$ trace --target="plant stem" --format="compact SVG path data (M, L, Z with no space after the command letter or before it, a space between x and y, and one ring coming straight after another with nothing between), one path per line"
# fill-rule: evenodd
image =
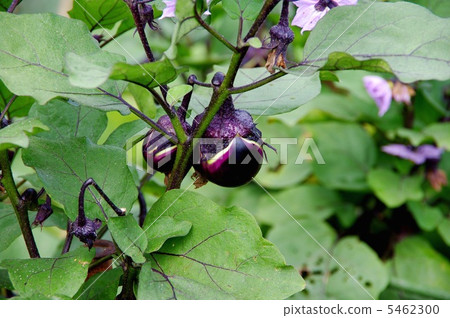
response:
M130 111L141 119L154 129L162 134L169 140L175 144L177 143L177 140L171 135L163 128L161 127L155 122L136 108L124 100L121 96L117 96L108 92L102 88L98 88L101 92L118 100L121 102L130 109Z
M142 22L140 16L138 8L138 4L136 1L132 0L127 0L125 1L129 7L133 17L139 36L144 48L146 55L150 62L156 61L155 60L155 59L151 49L147 38L145 32L145 23Z
M71 232L72 222L69 220L68 219L67 226L67 230L66 237L63 249L61 254L63 254L67 253L70 249L71 243L72 243L73 235Z
M119 216L123 216L126 212L116 206L92 178L88 178L82 185L80 190L78 203L79 203L78 210L79 208L78 219L78 224L80 227L85 225L86 223L86 219L84 205L85 192L87 188L91 185L95 187L95 188L102 197L108 204ZM106 214L104 214L105 218L107 219L108 218Z
M197 21L201 26L218 40L221 42L228 48L232 51L236 53L238 52L237 48L232 44L223 36L219 33L202 19L198 11L197 12L196 4L194 4L194 16Z
M229 90L231 94L235 94L242 93L255 89L271 82L285 75L287 75L287 73L283 72L279 72L275 73L265 78L260 80L243 86L230 88Z
M123 283L122 290L118 297L119 300L134 300L136 299L134 293L134 282L136 278L137 274L137 270L132 266L132 261L130 257L126 256L125 259L124 274L122 278Z
M23 0L13 0L7 11L8 13L12 13L14 11L18 4L21 4L19 3Z
M140 212L139 215L139 225L142 227L144 223L147 213L147 207L145 199L143 194L141 190L138 187L138 199Z
M0 152L0 164L2 171L2 182L7 193L10 199L17 217L20 228L23 235L28 252L31 258L38 258L40 257L38 249L33 235L28 216L28 211L26 206L21 200L14 181L12 173L8 154L8 150L4 150Z
M2 121L7 112L9 108L15 100L17 97L17 95L13 95L11 99L8 102L3 110L0 115L0 122Z

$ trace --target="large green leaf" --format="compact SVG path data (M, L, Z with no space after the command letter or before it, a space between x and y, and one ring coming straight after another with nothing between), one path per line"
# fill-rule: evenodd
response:
M0 203L0 252L8 248L15 239L21 235L21 230L19 226L18 221L13 208L11 205L3 204L5 203Z
M44 297L61 296L72 297L77 291L83 283L87 275L89 265L95 253L93 249L90 251L86 248L83 247L56 258L18 259L14 260L5 260L0 263L2 267L8 269L9 275L14 286L21 296L34 296L39 295Z
M331 275L329 278L326 290L328 296L332 299L365 299L378 298L379 294L387 287L389 279L387 270L374 251L365 243L360 241L355 237L347 237L340 240L333 251L333 255L340 265L335 262L330 262L330 268ZM353 277L352 279L349 274Z
M442 17L446 18L450 17L450 2L446 1L438 0L408 0L406 1L411 2L422 6L427 8L435 14ZM402 1L404 0L390 0L390 2L397 2Z
M0 150L3 150L17 146L24 148L28 147L29 143L29 135L35 134L42 130L46 130L49 128L37 119L33 118L28 118L16 122L0 130Z
M108 220L107 224L113 238L116 243L124 254L130 256L134 262L139 263L145 263L145 258L143 254L145 252L147 245L147 240L144 232L132 215L127 215L125 216L117 217L113 217Z
M444 219L440 208L438 207L433 207L426 204L422 202L416 202L412 201L407 204L408 208L412 214L418 225L422 230L427 231L431 231L435 229L438 225L442 223L443 219Z
M356 124L349 124L333 122L309 124L305 127L312 132L312 136L317 145L325 163L321 164L320 162L314 163L313 170L320 181L329 188L352 190L358 191L367 189L366 176L376 159L376 150L374 142L370 135L360 126Z
M348 63L348 54L361 61L382 59L387 62L395 75L403 82L432 79L445 80L449 78L450 70L450 38L447 31L450 27L450 20L439 18L423 7L409 3L381 3L377 2L366 5L350 6L341 6L332 10L322 19L318 23L307 40L304 53L305 59L303 65L294 70L308 74L326 65L331 52L343 52L330 57L335 61L324 67L329 70L343 68L338 66L340 59L347 69L355 62ZM385 70L385 65L379 70ZM374 60L370 63L375 64Z
M287 264L293 265L299 272L301 272L306 283L305 289L301 292L294 295L293 298L300 299L322 299L327 298L323 277L329 274L328 269L330 262L334 262L320 246L330 251L336 239L336 234L333 228L326 223L316 219L305 218L298 221L301 226L292 220L274 226L269 232L267 238L277 246L285 257ZM356 284L353 288L357 288Z
M29 148L24 152L23 157L25 164L35 169L46 190L53 199L63 204L67 215L73 220L77 217L78 205L78 196L82 183L89 178L93 178L116 205L121 208L125 208L129 211L137 196L137 191L131 174L126 163L125 150L110 146L97 146L85 138L76 138L72 137L59 141L49 140L41 138L33 138ZM85 200L87 216L91 218L96 217L105 220L89 191L87 191ZM107 214L112 216L116 215L103 199L93 189L92 191L101 203Z
M0 77L11 92L17 95L25 95L34 97L40 104L44 104L54 97L61 96L70 98L84 105L96 107L106 111L113 110L118 110L125 114L130 112L123 104L112 97L104 95L95 89L86 89L75 87L70 84L68 76L64 69L65 57L68 53L74 53L80 55L87 55L96 54L107 61L115 61L124 60L120 56L105 52L99 53L100 49L84 24L80 21L72 20L52 14L14 15L0 12L0 41L2 45L0 52ZM124 89L124 83L109 81L101 87L112 94L118 94Z
M95 88L102 85L110 78L116 80L124 80L150 88L156 87L160 85L169 83L175 79L178 73L169 60L163 60L149 63L133 65L111 59L104 61L104 51L94 55L86 56L82 56L72 53L67 54L66 61L66 68L69 75L69 80L72 85L84 88Z
M114 300L117 294L119 284L122 273L122 269L119 267L103 272L101 272L89 278L81 287L75 296L73 296L73 299L78 300Z
M106 113L92 108L69 103L63 100L55 99L44 105L35 104L30 111L30 116L36 118L49 127L50 131L40 133L39 136L48 139L61 140L72 137L86 137L96 143L107 126L107 117Z
M7 11L7 8L8 10L10 3L11 5L12 0L0 0L0 11Z
M145 232L147 236L148 240L148 244L146 252L149 253L154 252L160 249L165 242L169 239L175 237L186 236L189 232L191 230L192 224L191 222L184 220L178 220L172 217L163 215L151 226L151 230Z
M73 4L73 9L67 13L71 18L78 19L86 23L91 32L96 29L112 29L117 22L121 22L119 27L114 36L116 36L130 29L134 26L134 20L128 7L123 0L76 0Z
M157 224L159 216L168 216L180 221L192 222L192 229L186 236L171 238L157 251L150 255L150 261L143 266L139 279L138 299L168 299L172 298L183 299L283 299L301 290L304 286L303 280L293 268L285 265L284 258L273 244L263 238L258 225L248 212L238 207L224 208L202 196L191 192L184 192L180 190L174 190L167 193L153 205L144 223L144 231L150 231Z
M426 135L431 136L436 142L438 146L450 150L450 123L446 122L444 123L435 123L425 128L423 131Z
M333 190L317 185L310 185L306 184L290 188L284 190L273 194L274 200L270 196L265 196L261 198L258 211L256 215L259 222L272 225L289 221L293 221L290 215L281 209L280 204L295 218L302 218L325 219L332 215L336 210L340 208L343 203L338 194Z
M367 180L370 187L378 198L389 207L393 208L401 205L410 200L417 201L422 199L424 194L421 187L423 180L422 176L401 176L390 170L382 168L372 170L368 173Z
M240 109L244 109L253 115L273 115L288 112L308 102L319 94L321 86L319 77L319 73L306 77L300 77L292 75L287 75L268 84L245 93L234 95L235 106ZM234 85L236 86L247 85L270 75L265 68L253 68L249 69L239 69ZM202 87L195 87L193 99L191 103L195 111L199 113L204 111L204 107L208 106L213 89ZM214 70L225 72L223 68L218 67Z
M396 245L392 265L392 273L391 284L404 290L408 290L429 297L441 299L450 299L450 263L447 258L435 251L429 243L420 237L411 237L405 239Z

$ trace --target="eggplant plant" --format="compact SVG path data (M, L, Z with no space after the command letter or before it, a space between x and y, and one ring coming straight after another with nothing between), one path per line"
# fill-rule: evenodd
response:
M444 1L308 0L60 0L73 5L69 10L46 7L45 1L0 0L0 202L0 298L26 299L349 299L450 298L450 220L448 175L450 171L450 49L450 4Z

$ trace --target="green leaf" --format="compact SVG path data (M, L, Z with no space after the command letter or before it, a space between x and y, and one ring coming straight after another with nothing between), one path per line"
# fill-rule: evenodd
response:
M409 200L418 201L422 199L424 194L421 187L423 180L422 176L401 176L390 170L382 168L378 168L370 171L367 177L368 184L378 198L390 208L394 208L400 206Z
M7 8L8 10L10 3L11 5L12 0L0 0L0 11L7 11Z
M55 99L44 105L35 104L30 111L30 116L36 118L50 128L49 132L40 132L39 136L47 139L60 140L72 137L86 137L96 143L107 126L107 117L106 113L92 108L69 103L59 99Z
M410 237L403 240L395 246L394 257L392 263L391 284L404 290L412 291L436 299L450 299L450 263L447 258L435 251L429 243L420 237Z
M31 106L36 101L32 98L27 96L17 96L11 105L8 111L10 118L17 117L22 117L27 115L29 110ZM8 103L15 95L9 91L2 81L0 81L0 109L4 109Z
M305 273L304 277L306 284L306 288L301 292L294 295L293 298L300 299L323 299L325 287L323 277L329 274L328 269L329 262L333 262L328 255L315 241L319 242L321 246L327 250L331 250L337 236L333 228L326 223L316 219L310 219L306 218L298 221L302 227L292 220L276 225L269 231L267 238L277 246L285 257L287 264L293 265L299 272Z
M320 70L332 71L343 70L363 70L373 72L380 72L391 73L392 71L388 63L381 59L377 59L363 60L361 61L356 59L348 53L342 52L332 52L328 57L327 63Z
M23 159L25 164L35 169L46 190L53 199L63 204L67 215L72 221L76 218L78 211L78 196L82 183L89 178L93 178L116 205L129 211L137 196L137 190L132 176L126 164L126 155L123 149L110 146L99 146L83 138L70 138L60 141L47 140L42 138L35 138L30 142L30 146L23 154ZM85 200L86 215L90 218L98 218L105 220L103 215L93 199L94 195L101 203L107 214L111 216L116 215L105 201L93 189L91 194L87 190Z
M450 123L446 122L447 123L435 123L425 128L423 131L424 134L429 136L433 138L436 142L438 146L443 148L450 149Z
M73 299L78 300L114 300L117 294L120 279L123 273L121 268L114 268L114 269L101 272L89 278L81 287L73 298Z
M37 119L33 118L30 118L19 121L17 121L10 125L0 130L0 150L3 150L17 146L24 148L27 148L29 145L29 136L37 133L43 130L48 130L48 127L42 123Z
M234 95L235 104L236 108L242 109L247 111L253 115L273 115L288 112L304 104L317 96L320 92L321 85L318 73L308 77L300 77L292 75L287 75L268 84L245 93ZM239 69L234 85L236 87L249 84L262 79L270 75L265 68L253 68L249 69ZM213 89L202 87L195 87L194 94L191 104L197 113L201 113L209 103ZM214 72L220 71L227 72L223 68L215 67ZM209 80L212 75L210 73Z
M125 123L121 125L115 130L111 134L105 142L104 144L118 147L122 148L129 144L129 140L133 139L132 137L136 136L138 133L142 133L144 135L148 132L149 128L148 124L147 124L141 120L137 120Z
M130 93L135 101L138 108L146 115L151 118L155 118L157 110L154 99L151 93L145 88L135 84L130 83L127 88Z
M302 62L311 66L301 66L293 70L299 71L308 68L304 75L308 75L326 65L331 53L336 52L346 53L359 61L373 60L367 63L372 67L374 63L379 66L377 60L381 59L387 62L395 75L404 83L430 79L445 80L449 78L450 70L450 52L448 48L450 44L450 37L446 36L450 23L448 19L439 18L423 7L404 2L394 3L376 2L367 5L347 6L341 6L332 10L321 19L310 35L305 45L304 55L306 59ZM354 64L355 60L346 58L344 64ZM342 58L341 53L337 53L331 59ZM379 70L383 70L387 67L383 64Z
M331 275L329 278L326 290L327 295L332 299L371 299L371 297L378 298L379 294L387 287L389 279L387 270L374 251L365 243L354 237L346 237L338 242L333 252L334 258L339 262L342 267L335 262L330 262L330 269ZM349 277L349 274L353 276L353 278ZM345 271L341 268L344 267Z
M52 14L14 15L0 12L0 41L2 45L0 52L0 77L11 92L17 95L25 95L33 97L41 104L45 104L51 99L60 96L70 98L83 105L96 107L105 111L118 110L125 114L130 111L120 102L109 96L102 94L97 89L85 89L72 86L64 69L65 57L69 52L81 56L94 55L99 58L103 56L107 60L111 59L112 54L100 50L97 43L92 37L84 23ZM120 94L124 87L123 83L108 81L101 88L113 94Z
M15 239L21 235L21 232L15 212L12 206L2 203L0 203L0 252L4 251L6 249L13 243Z
M441 17L446 18L450 17L450 4L448 1L436 0L408 0L408 2L411 2L422 6L427 8L432 12L437 15ZM390 0L390 2L396 2L403 1L405 0Z
M135 263L144 263L146 259L143 254L147 246L147 240L144 232L132 215L128 214L128 215L121 217L114 217L110 218L107 222L108 227L114 240L122 251L125 254L131 257Z
M153 88L163 84L169 83L175 79L178 73L169 60L165 60L148 63L132 65L122 62L118 62L116 56L110 53L106 54L102 51L100 55L99 53L88 56L82 56L72 53L67 54L66 61L66 68L69 75L69 80L72 85L84 88L95 88L100 86L109 79L119 80L123 80L144 86L149 88Z
M339 82L339 78L338 77L334 72L330 71L320 71L320 80L323 81Z
M150 253L159 250L166 241L171 238L185 236L188 234L192 227L192 223L188 221L181 221L169 216L161 216L154 225L150 225L151 227L151 231L145 231L148 239L148 245L145 253Z
M289 188L273 194L274 200L270 196L265 196L260 199L259 210L256 215L259 222L269 225L292 221L292 217L281 208L277 201L296 219L304 218L319 219L325 219L332 215L339 208L342 202L338 194L332 190L321 186L305 184L300 186Z
M124 63L118 63L113 66L110 76L111 79L119 80L123 80L144 86L148 88L153 88L163 84L169 83L175 79L179 73L186 69L175 69L169 60L165 59L165 60L137 65L132 65Z
M297 185L309 177L312 172L312 161L305 160L300 164L296 164L304 145L309 146L305 142L303 136L303 131L298 126L290 127L279 121L263 117L258 120L258 127L263 133L263 137L277 150L276 152L271 149L265 148L267 159L267 164L262 165L262 167L256 178L259 184L265 187L273 189L279 189ZM279 138L282 137L295 136L301 136L298 138Z
M323 165L318 161L313 163L313 170L318 179L329 188L358 191L367 189L366 178L368 172L375 162L376 158L376 150L374 142L370 135L358 124L351 124L332 122L324 123L310 124L306 125L306 129L312 132L312 136L322 156L325 163Z
M424 203L420 202L416 202L410 201L407 205L418 225L422 230L427 231L431 231L435 229L442 221L443 217L441 210L437 207L431 207Z
M240 17L247 20L254 20L257 16L263 6L264 2L259 0L222 0L222 4L224 9L229 16L233 19L237 19Z
M89 251L87 248L81 247L81 248L63 255L58 258L46 258L3 260L0 265L8 270L11 280L16 290L23 296L29 296L40 295L44 297L61 296L73 297L83 283L87 275L89 265L94 255L94 250Z
M73 9L67 13L71 18L78 19L86 23L90 31L97 29L104 29L102 28L112 29L119 20L121 23L115 35L113 36L117 36L134 27L134 21L129 8L124 1L118 0L78 0L73 2Z
M449 247L450 245L450 219L446 218L448 219L444 219L439 225L438 228L438 232L444 241Z
M191 85L181 84L183 85L178 85L171 88L169 90L167 93L167 100L170 105L174 105L179 101L187 94L192 91L192 87Z
M151 254L151 261L144 265L139 276L138 299L263 299L283 299L301 290L304 286L304 282L294 268L285 265L284 258L273 244L263 238L259 227L248 212L238 207L224 208L202 196L192 192L177 190L172 190L163 195L152 207L144 223L144 229L149 232L159 222L158 218L164 215L180 221L192 222L192 230L185 236L168 239L160 250Z

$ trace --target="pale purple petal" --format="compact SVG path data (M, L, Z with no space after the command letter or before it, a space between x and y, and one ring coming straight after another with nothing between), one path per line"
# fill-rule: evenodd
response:
M442 154L444 151L444 149L436 147L432 145L420 145L416 150L417 153L423 156L427 159L431 159L438 160L440 159Z
M334 0L338 5L339 6L352 5L356 5L358 1L359 0Z
M390 86L388 82L384 79L378 76L365 76L363 79L364 85L367 91L370 96L375 102L379 110L378 115L381 117L387 112L390 107L391 102L392 98L392 91Z
M301 34L305 31L310 31L314 28L317 23L331 8L327 7L322 11L316 10L315 6L320 0L301 0L293 2L298 8L295 16L291 24L302 28ZM335 4L339 6L348 5L355 5L358 0L334 0Z
M305 31L311 31L315 26L320 19L325 15L329 8L327 8L323 11L317 11L314 7L314 5L317 1L304 0L306 1L302 1L294 2L298 7L295 17L292 21L292 25L295 25L302 28L301 34Z
M424 163L426 159L425 155L418 153L411 148L413 147L400 144L391 144L382 147L382 151L389 154L412 161L418 165Z
M163 0L166 6L163 11L163 13L161 17L159 19L167 18L168 17L175 17L176 4L177 0Z

